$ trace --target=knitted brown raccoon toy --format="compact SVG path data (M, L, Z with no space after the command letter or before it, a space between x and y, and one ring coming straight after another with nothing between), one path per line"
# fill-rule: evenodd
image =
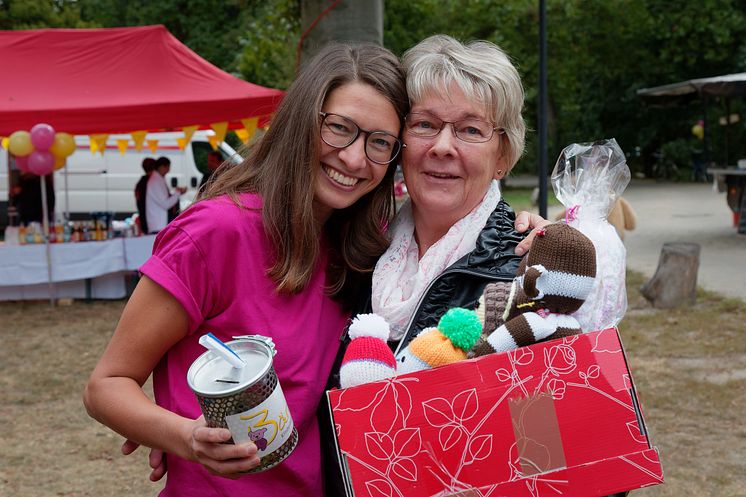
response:
M488 328L483 330L483 337L469 355L474 357L508 350L542 341L582 333L579 323L570 314L579 309L591 291L596 273L596 252L592 241L576 229L564 224L556 223L539 230L530 250L520 265L512 286L504 317L505 323L492 330ZM486 308L478 314L487 316L494 315L496 310ZM488 294L494 290L488 285L484 292ZM496 300L487 298L487 307ZM488 319L487 324L496 322Z

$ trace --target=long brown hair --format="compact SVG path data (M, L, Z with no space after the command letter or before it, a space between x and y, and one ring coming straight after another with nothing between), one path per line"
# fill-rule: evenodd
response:
M223 169L207 186L200 199L205 199L227 194L238 204L237 193L256 192L262 196L264 229L274 244L276 256L273 266L268 269L268 275L276 284L279 292L296 293L303 290L311 278L319 253L320 230L315 221L313 207L315 179L319 169L321 109L327 97L334 89L353 81L369 84L390 101L395 109L402 125L409 106L406 91L404 73L397 58L388 50L372 44L331 44L326 47L308 64L288 90L267 132L240 165ZM347 209L335 211L323 227L332 251L327 284L332 295L340 298L356 278L349 277L370 271L389 243L381 229L394 213L393 179L396 161L389 165L382 183Z

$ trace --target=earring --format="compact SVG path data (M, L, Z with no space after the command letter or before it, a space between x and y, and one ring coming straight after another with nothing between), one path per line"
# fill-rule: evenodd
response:
M496 171L497 175L501 175L503 171L500 169L499 169Z

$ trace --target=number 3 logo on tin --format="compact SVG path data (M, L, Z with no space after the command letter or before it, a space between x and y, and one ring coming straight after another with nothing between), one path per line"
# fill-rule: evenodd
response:
M272 419L266 419L269 413L267 409L263 409L250 416L241 416L240 419L243 420L251 421L260 416L262 417L255 423L250 424L248 431L249 438L250 436L251 438L252 430L258 430L269 426L273 429L271 437L266 444L271 444L274 440L279 430L278 423ZM282 422L282 415L280 415L281 420Z

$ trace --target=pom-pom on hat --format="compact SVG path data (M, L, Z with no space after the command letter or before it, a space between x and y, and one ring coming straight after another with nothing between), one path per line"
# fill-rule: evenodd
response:
M386 343L389 335L389 325L381 316L374 314L360 314L354 318L349 328L348 333L351 340L343 357L340 370L340 387L346 388L391 377L396 374L396 363L393 353Z
M397 370L398 373L408 373L428 369L453 363L466 359L468 350L472 348L481 335L482 327L476 311L460 308L451 308L441 319L437 328L428 328L424 330L408 345L399 358Z

